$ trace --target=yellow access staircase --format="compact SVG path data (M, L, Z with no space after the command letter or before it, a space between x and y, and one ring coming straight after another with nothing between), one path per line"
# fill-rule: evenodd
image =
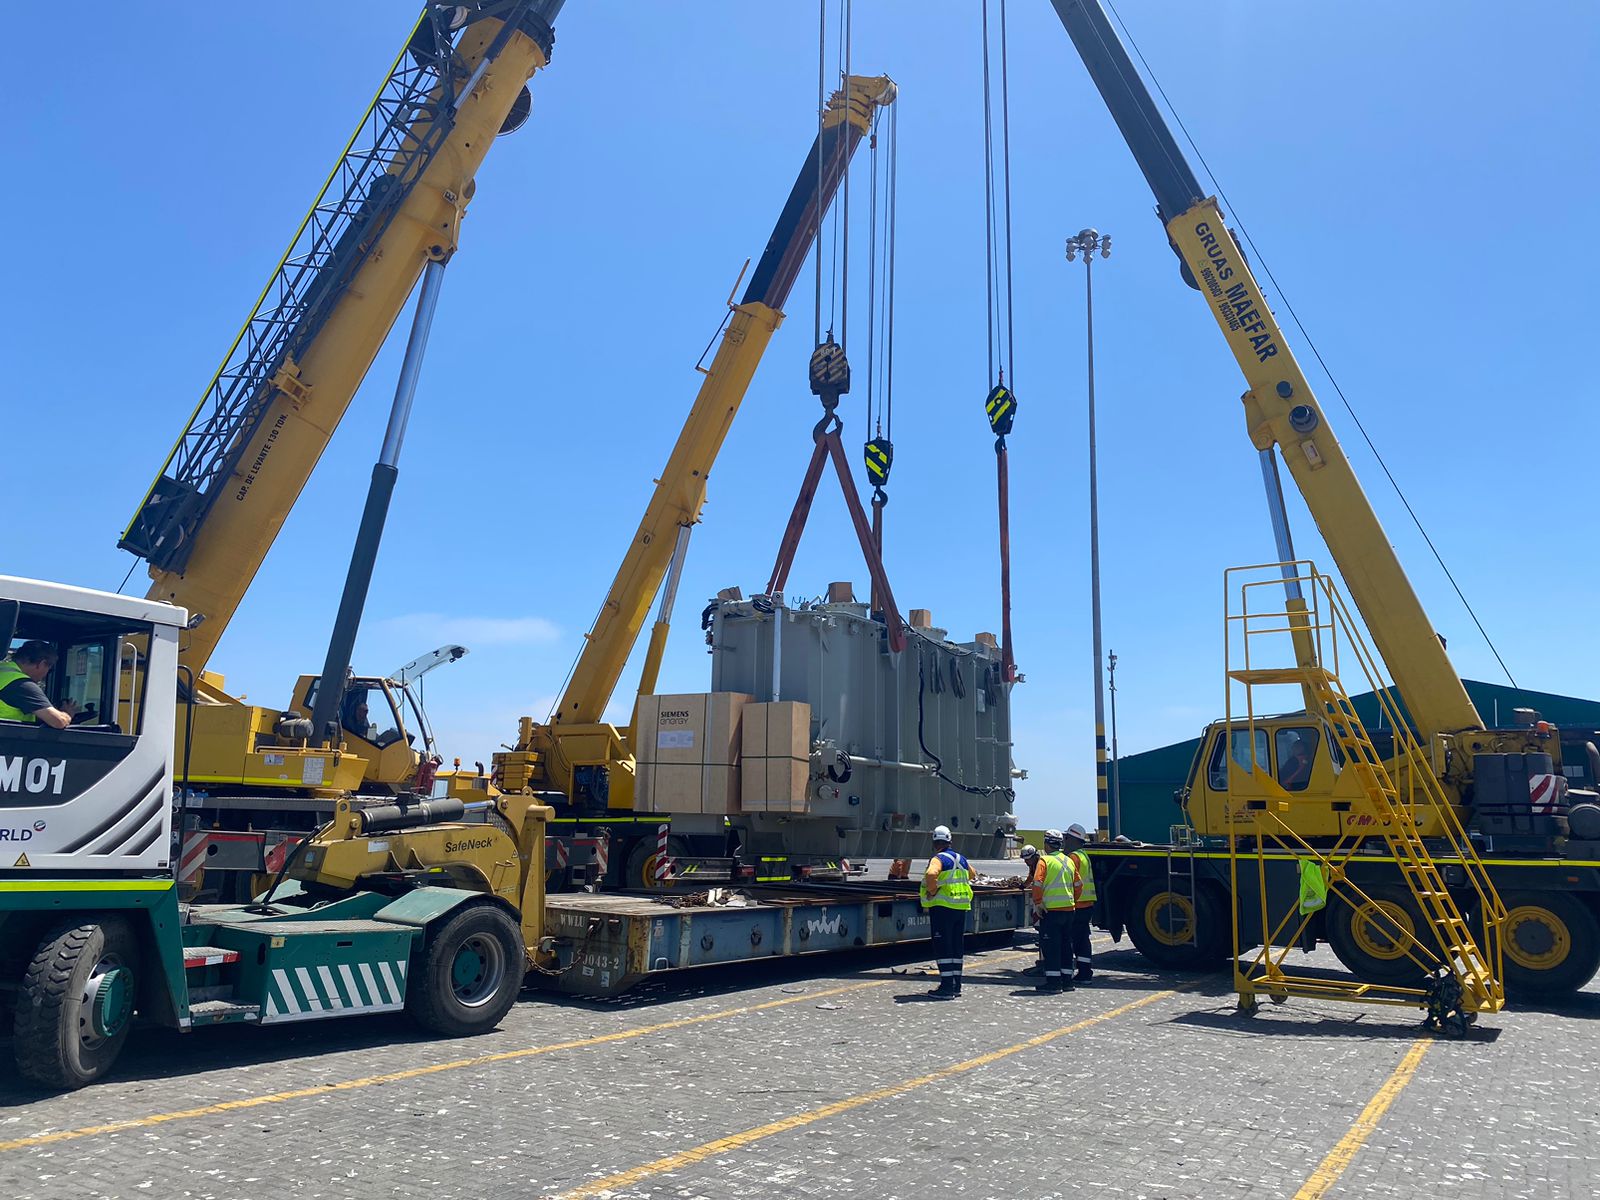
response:
M1229 853L1234 895L1253 872L1258 888L1260 931L1241 929L1241 905L1234 904L1235 980L1241 1011L1255 1012L1261 993L1280 1003L1292 995L1427 1007L1429 1026L1457 1036L1482 1013L1501 1010L1504 1000L1500 945L1506 911L1429 759L1382 680L1379 665L1331 580L1306 562L1235 568L1228 573L1228 719L1250 728L1249 746L1254 760L1257 688L1298 687L1309 715L1318 719L1342 752L1344 770L1353 772L1365 802L1349 803L1343 834L1330 844L1313 844L1295 830L1294 807L1329 800L1280 788L1266 764L1250 762L1248 789L1253 796L1230 821ZM1303 880L1309 870L1320 874L1327 897L1371 913L1426 976L1420 988L1292 973L1283 965L1321 905L1303 890L1277 919L1269 906L1268 861L1292 855ZM1416 904L1424 926L1413 937L1347 876L1348 865L1374 839L1381 840ZM1339 678L1340 655L1354 659L1381 705L1384 721L1396 734L1392 765L1376 749ZM1476 935L1446 881L1434 852L1448 863L1478 920ZM1295 665L1259 665L1264 656L1281 662L1285 646ZM1434 846L1420 832L1418 814L1424 815Z

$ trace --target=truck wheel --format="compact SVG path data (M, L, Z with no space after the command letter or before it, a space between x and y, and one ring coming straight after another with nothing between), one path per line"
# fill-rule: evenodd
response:
M624 888L653 890L672 886L656 880L655 873L658 857L656 851L657 839L653 836L639 840L628 855ZM689 846L686 840L677 836L668 836L668 855L678 859L689 855Z
M1600 923L1583 902L1573 895L1556 892L1512 892L1502 896L1508 914L1502 935L1503 967L1507 992L1519 997L1545 997L1572 993L1588 983L1600 968Z
M408 989L406 1005L414 1020L429 1031L452 1037L476 1035L490 1030L502 1020L518 996L525 973L521 931L515 920L501 908L486 903L455 912L430 936L421 966Z
M1138 890L1127 918L1127 927L1135 946L1145 958L1162 967L1178 969L1208 969L1215 966L1230 937L1219 916L1219 907L1207 889L1197 889L1192 897L1188 892L1170 889L1164 881L1152 880Z
M24 975L13 1018L14 1053L19 1073L34 1083L56 1090L78 1089L100 1078L112 1068L131 1028L136 989L137 942L124 919L114 916L90 923L58 927L38 945Z
M1427 972L1425 965L1435 956L1419 947L1431 944L1431 938L1419 942L1419 931L1425 924L1410 894L1399 889L1374 888L1367 891L1369 902L1330 896L1324 917L1328 942L1339 961L1362 981L1408 987L1420 986Z

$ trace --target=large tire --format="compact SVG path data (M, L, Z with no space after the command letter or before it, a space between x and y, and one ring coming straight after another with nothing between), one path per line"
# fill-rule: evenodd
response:
M1503 967L1507 994L1517 998L1543 998L1571 994L1586 985L1600 969L1600 921L1580 899L1566 892L1509 892L1502 897L1508 915L1502 938Z
M88 923L57 926L39 944L25 972L13 1015L14 1054L19 1073L36 1084L56 1090L76 1090L104 1076L113 1066L131 1028L139 962L136 938L123 918L112 916Z
M1207 888L1199 887L1191 898L1188 892L1170 889L1164 881L1152 880L1138 890L1127 916L1127 927L1135 946L1146 959L1163 968L1186 970L1209 970L1231 952L1231 931L1223 920L1220 906Z
M1432 939L1420 933L1426 924L1413 898L1405 888L1374 887L1366 890L1370 903L1329 895L1325 916L1326 936L1337 959L1362 981L1404 987L1422 987L1427 971L1426 965L1437 957L1431 952Z
M406 1000L407 1011L425 1029L450 1037L471 1036L489 1031L503 1019L519 995L525 973L525 955L519 924L502 908L489 904L476 904L452 913L429 935L419 971L412 976Z
M653 890L670 888L673 884L659 882L653 877L657 859L657 838L653 835L636 841L628 856L625 871L624 888ZM676 859L689 856L689 844L684 838L677 836L668 836L668 856Z

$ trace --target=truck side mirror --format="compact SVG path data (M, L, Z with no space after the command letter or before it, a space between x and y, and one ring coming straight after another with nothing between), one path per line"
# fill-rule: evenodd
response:
M0 604L0 630L4 630L4 639L0 641L0 654L8 653L15 635L20 616L20 603L15 600L2 600Z

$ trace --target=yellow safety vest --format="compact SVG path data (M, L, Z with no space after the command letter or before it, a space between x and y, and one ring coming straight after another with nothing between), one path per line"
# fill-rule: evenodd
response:
M26 674L14 660L8 659L0 663L0 691L18 679L28 678ZM32 713L26 712L0 699L0 720L37 723L37 717Z
M1077 869L1072 856L1060 851L1042 856L1046 866L1042 902L1046 910L1069 910L1075 907L1074 885Z
M926 879L920 887L923 908L938 906L964 911L970 910L972 903L971 875L965 865L965 861L953 851L946 851L936 855L942 869L936 877L938 891L931 896L926 893Z
M1092 865L1085 849L1080 847L1071 854L1076 870L1076 878L1081 884L1078 893L1078 908L1091 907L1096 899L1096 893Z

